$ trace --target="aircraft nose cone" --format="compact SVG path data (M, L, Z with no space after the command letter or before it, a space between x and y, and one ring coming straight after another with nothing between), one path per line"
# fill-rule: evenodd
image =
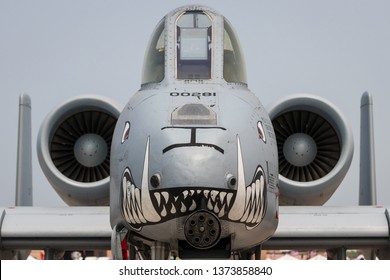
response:
M283 146L283 152L286 159L292 164L299 167L305 166L311 163L315 158L317 154L317 146L313 138L307 134L301 133L295 133L288 137L285 142Z
M78 138L75 144L74 149L74 154L78 162L83 165L87 167L92 167L100 165L105 159L107 155L108 150L107 145L104 139L100 135L94 134L86 134Z

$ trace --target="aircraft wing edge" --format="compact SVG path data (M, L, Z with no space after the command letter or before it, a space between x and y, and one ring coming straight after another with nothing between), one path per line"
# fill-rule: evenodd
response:
M279 208L279 225L274 235L266 242L261 246L265 249L312 248L333 248L337 247L356 248L378 248L390 246L389 230L390 231L388 207L366 206L339 207L317 206L283 206Z
M274 235L262 245L262 249L315 248L333 248L337 247L356 248L386 248L390 246L389 223L388 207L363 206L343 207L313 206L284 206L279 208L279 225ZM13 207L0 209L1 216L0 227L0 249L34 249L45 248L68 249L74 248L105 249L110 249L111 228L109 221L109 207L66 207L58 208L36 207ZM36 225L40 225L38 231Z
M15 249L41 249L45 248L66 249L110 249L111 228L109 222L109 207L62 207L58 208L40 207L11 207L0 209L1 216L0 227L0 250Z

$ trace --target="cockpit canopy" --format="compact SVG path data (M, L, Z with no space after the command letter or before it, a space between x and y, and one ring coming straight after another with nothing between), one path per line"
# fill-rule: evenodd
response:
M162 19L157 26L151 38L145 55L144 62L142 80L142 84L157 83L161 82L165 76L165 35L165 23Z
M212 23L209 17L203 12L196 12L186 12L178 18L176 34L177 50L176 62L177 66L176 71L176 75L177 79L211 79L211 62L212 48L211 44L212 30Z
M200 9L188 10L188 8L183 10L179 10L168 15L158 24L152 36L145 56L142 80L142 84L159 83L165 80L169 83L171 79L177 81L184 80L215 80L222 79L229 83L237 83L246 84L246 68L239 41L229 22L224 18L214 12L207 9ZM217 24L217 22L223 22L223 24Z

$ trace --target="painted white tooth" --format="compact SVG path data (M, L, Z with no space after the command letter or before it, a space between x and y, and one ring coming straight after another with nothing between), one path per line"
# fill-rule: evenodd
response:
M128 187L129 183L127 181L125 176L123 174L122 183L122 189L123 193L122 202L122 208L124 211L127 207L128 201ZM125 173L127 170L126 168Z
M252 191L253 187L251 186L249 187L247 187L246 192L246 201L245 199L246 206L245 206L246 208L251 207L252 207Z
M187 191L186 189L183 193L184 200L186 197L187 199L187 197L189 193L188 189Z
M123 175L122 179L122 184L123 194L126 194L126 192L128 181L127 181L125 176L124 175L126 173L127 169L126 169Z
M141 211L141 206L139 205L141 201L140 192L141 191L137 188L134 188L134 190L132 194L133 196L133 207L138 210L136 211Z
M259 184L259 197L260 195L259 199L261 204L263 204L264 196L264 192L265 184L263 175L260 179Z
M264 176L261 176L260 181L260 187L261 193L260 191L261 197L262 200L264 196L264 189L265 185L264 180Z
M127 208L124 212L124 214L125 218L128 223L131 223L130 215L129 214L127 210Z
M248 217L249 213L248 209L247 209L244 214L240 220L240 222L246 222L246 221Z
M259 212L258 208L256 208L254 209L252 214L248 220L248 222L253 223L255 223L259 215L258 210Z
M161 212L161 216L164 217L167 215L166 207L164 205L163 208Z
M253 218L254 220L256 210L257 210L256 208L252 207L249 215L248 216L247 220L245 220L249 223L252 222Z
M185 213L187 209L187 208L182 201L181 206L181 210L180 208L181 213Z
M208 190L204 190L203 193L205 198L208 199L208 198L210 191Z
M259 212L259 213L255 222L257 224L259 224L261 221L262 217L263 213L262 215L263 207L264 206L261 206Z
M209 211L213 210L213 205L212 207L211 199L209 199L207 205L208 210L211 210Z
M254 191L252 198L252 212L250 216L249 217L248 222L255 223L258 217L260 209L259 197L260 191L260 181L258 180L256 180L256 182L252 184L252 189L253 187Z
M228 207L230 204L231 200L233 196L233 193L228 193L226 197Z
M124 217L127 222L130 222L130 219L128 211L128 205L126 205L125 207L124 205L123 211Z
M220 211L219 207L218 209L218 204L216 203L213 210L214 212L214 213L218 214Z
M193 196L195 192L195 190L190 190L190 195Z
M263 203L259 208L260 208L258 216L256 220L256 222L257 224L261 222L263 215L264 207Z
M141 221L139 217L137 212L133 212L133 216L136 223L139 224L141 223ZM140 215L142 215L141 213Z
M196 194L199 194L203 191L200 190L195 191L198 193Z
M236 138L237 142L237 164L238 168L237 177L237 190L235 200L232 207L229 212L228 218L231 220L235 221L240 220L243 215L244 215L245 207L245 203L242 202L245 201L245 187L246 189L245 180L245 176L244 172L243 159L241 150L240 139L238 134Z
M137 187L135 193L135 199L136 205L135 203L136 212L141 223L145 223L147 222L143 214L141 209L142 209L140 204L141 200L140 195L140 191Z
M137 223L134 217L134 212L132 207L131 204L127 210L129 220L131 224L137 224Z
M126 181L126 201L124 207L124 212L126 220L130 223L135 224L135 222L130 211L131 211L131 189L130 182L128 181Z
M226 195L226 192L220 192L219 197L220 202L221 202L223 205L224 201Z
M132 210L132 212L135 207L136 202L135 201L135 191L136 189L134 185L131 185L130 192L130 205Z
M252 185L253 190L252 191L252 198L254 207L257 207L258 203L259 193L259 180L255 180L257 181L253 184Z
M142 213L147 221L150 222L158 222L162 219L161 218L156 211L152 203L151 199L148 185L149 179L148 168L149 170L149 146L150 138L148 137L146 146L145 153L143 168L142 180L141 185L142 209Z
M174 201L177 202L178 198L178 196L174 196Z
M225 213L224 207L222 207L222 208L218 215L219 218L223 217Z
M254 189L255 188L254 196L253 200L254 198L254 202L257 206L258 204L258 203L260 196L260 182L261 181L257 180L256 181L253 185Z
M253 185L252 186L251 209L251 214L248 220L248 222L251 222L254 218L255 215L258 210L258 202L257 189L256 182L255 182L251 184Z
M261 179L262 181L261 177L259 181L258 179L257 189L258 187L257 193L258 191L258 203L259 207L261 206L262 202L263 195L262 190L262 186Z
M134 219L132 214L128 211L126 211L127 215L128 221L130 224L136 224L135 220Z
M132 188L132 198L131 209L132 215L134 219L137 224L141 223L141 222L138 216L140 211L139 211L136 198L138 192L138 199L139 197L139 190L136 188Z
M251 202L251 207L256 207L256 183L252 183L252 187Z
M136 193L138 189L134 187L132 187L131 190L131 209L133 216L137 223L136 213L138 213L136 198Z
M264 178L262 175L259 182L260 190L260 197L259 199L260 203L260 207L259 214L257 218L256 223L260 223L263 215L263 212L265 208L265 203L263 194L264 188Z
M161 193L165 200L165 204L167 204L169 199L169 193L167 192L163 192Z
M262 219L262 215L263 216L266 209L265 206L266 201L265 200L264 191L266 191L265 189L265 185L264 178L262 175L260 183L261 185L261 213L260 211L261 215L260 215Z
M193 200L191 205L189 209L191 211L195 210L196 208L196 204L195 200Z
M261 209L261 205L260 184L260 180L256 180L255 185L256 192L255 193L255 201L254 199L255 204L254 205L255 209L253 218L251 221L251 223L256 223L260 214Z
M174 214L176 213L176 208L174 204L172 202L171 209L171 213Z
M133 205L132 201L133 199L132 194L134 187L134 186L131 182L126 179L124 179L124 183L126 190L126 200L125 204L124 213L128 222L132 224L135 224L136 222L132 214L132 209ZM128 169L127 170L126 168L125 173L128 173L130 177L130 173Z
M134 197L135 197L134 193L135 189L134 185L131 185L129 195L129 208L132 214L133 212L134 214L134 204L135 206Z
M248 187L246 193L245 211L243 216L242 217L240 221L243 222L247 221L248 217L250 213L251 208L252 208L250 203L251 195L251 187Z
M129 199L131 199L131 194L132 190L135 186L129 181L127 184L127 194Z
M126 212L124 211L128 208L129 198L129 192L128 187L129 183L124 180L123 181L123 198L122 205L124 212Z
M156 199L158 206L159 208L161 205L161 194L159 192L155 192L154 195Z
M218 191L213 190L212 192L211 190L211 195L210 195L213 202L215 202L216 199L219 193Z

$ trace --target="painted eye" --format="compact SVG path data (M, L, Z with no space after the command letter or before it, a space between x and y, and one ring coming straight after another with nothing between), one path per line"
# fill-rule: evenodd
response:
M130 122L126 122L125 125L121 140L122 145L126 140L128 140L129 135L130 131Z
M258 121L257 126L259 137L265 144L266 142L266 136L264 130L263 125L261 121Z

